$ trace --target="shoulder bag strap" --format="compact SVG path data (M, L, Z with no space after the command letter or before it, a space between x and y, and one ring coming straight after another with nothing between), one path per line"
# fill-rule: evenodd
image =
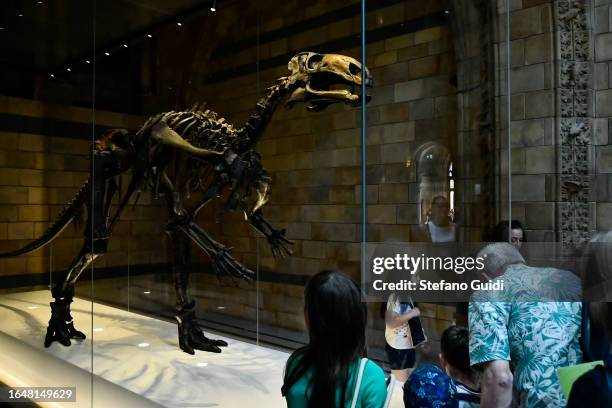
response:
M388 408L390 405L391 399L394 391L396 380L396 379L392 373L389 376L387 388L387 395L383 408Z
M351 408L356 408L357 401L360 388L364 371L365 367L366 364L368 359L366 358L362 358L360 362L359 370L354 392L353 399L352 398Z

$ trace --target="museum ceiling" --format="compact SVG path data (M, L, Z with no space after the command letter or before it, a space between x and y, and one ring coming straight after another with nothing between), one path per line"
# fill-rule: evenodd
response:
M96 48L108 47L145 32L181 15L185 15L208 6L209 0L98 0L94 5L94 0L3 0L0 15L0 65L36 71L51 70L81 60L92 54L95 33Z

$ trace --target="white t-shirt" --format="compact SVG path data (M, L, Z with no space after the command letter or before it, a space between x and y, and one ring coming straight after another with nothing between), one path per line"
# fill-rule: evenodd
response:
M391 294L387 302L385 318L386 321L385 334L386 343L395 349L401 350L414 348L408 322L398 327L393 328L389 326L389 322L397 316L408 312L413 308L407 303L402 303L396 294Z
M436 225L431 221L428 221L427 225L430 235L432 242L454 242L456 238L456 224L450 223L445 227L440 227Z

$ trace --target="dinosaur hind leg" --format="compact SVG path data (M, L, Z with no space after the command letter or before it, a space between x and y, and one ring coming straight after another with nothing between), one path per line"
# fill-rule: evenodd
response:
M77 280L85 269L92 264L95 259L103 254L106 250L106 240L95 241L95 249L87 241L71 265L68 269L64 279L61 284L53 286L52 290L52 294L54 301L50 303L51 309L51 316L47 330L44 345L48 348L55 340L65 346L70 346L71 342L70 339L82 340L86 338L85 334L75 328L73 319L71 315L70 308L74 295L74 288Z
M75 328L70 309L74 294L74 287L82 272L100 256L107 252L107 246L110 235L109 222L109 213L113 197L117 191L117 186L114 177L127 169L119 165L112 152L95 150L92 156L93 164L93 172L89 182L91 197L87 202L88 218L85 234L85 242L77 256L69 267L61 283L52 287L52 294L54 301L50 303L51 307L51 316L44 343L45 347L49 347L56 340L66 347L71 344L70 339L85 340L85 334Z
M220 347L228 346L226 342L221 340L214 340L206 337L202 329L197 323L195 313L195 301L189 296L188 289L189 275L190 243L184 232L179 229L168 231L173 244L174 260L174 272L176 295L176 299L179 345L182 350L189 354L195 354L195 350L199 350L211 352L220 353L221 351Z

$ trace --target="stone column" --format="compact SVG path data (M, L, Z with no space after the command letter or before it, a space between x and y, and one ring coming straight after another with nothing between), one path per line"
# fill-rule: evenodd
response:
M592 170L593 108L593 65L591 11L592 7L589 0L558 0L554 2L556 31L558 84L557 89L558 109L557 128L558 152L557 156L558 182L558 226L562 245L568 249L573 248L588 240L593 229L590 198Z

